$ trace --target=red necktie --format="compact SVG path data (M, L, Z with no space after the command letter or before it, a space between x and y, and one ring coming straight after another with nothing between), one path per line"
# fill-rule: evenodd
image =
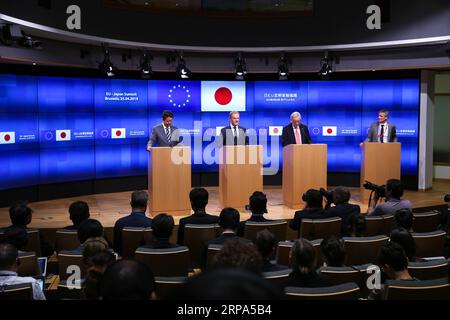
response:
M302 141L301 136L299 132L299 128L298 127L293 131L295 131L296 143L297 144L302 144Z

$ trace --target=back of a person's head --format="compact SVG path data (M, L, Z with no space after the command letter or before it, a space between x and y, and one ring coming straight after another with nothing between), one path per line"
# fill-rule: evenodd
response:
M402 208L404 209L397 210L394 215L396 223L398 228L403 228L407 230L411 230L413 224L414 216L412 210L408 208Z
M156 238L169 238L172 234L174 227L174 220L172 216L165 213L161 213L154 217L152 223L153 236Z
M401 181L397 179L388 179L386 183L386 190L390 195L391 197L399 199L403 196L404 189Z
M100 295L99 291L99 287L103 274L107 267L114 263L116 261L114 253L107 249L103 249L94 253L94 251L89 252L92 254L86 262L85 260L86 272L86 278L84 284L84 291L86 299L91 300L95 300L99 299ZM97 248L100 249L100 247Z
M308 208L323 208L323 200L322 195L319 190L311 189L310 189L304 194L303 199L306 203Z
M11 244L5 243L1 243L0 246L0 270L5 270L14 271L16 270L12 270L14 266L17 262L18 256L18 250Z
M283 298L282 292L265 279L246 270L237 268L219 268L209 270L191 278L184 284L175 289L169 297L172 300L279 300Z
M390 241L381 247L379 252L377 262L378 260L378 265L382 267L382 266L386 265L390 267L393 271L397 272L402 271L407 269L408 264L408 260L405 252L401 245L392 241Z
M414 239L408 230L404 228L400 228L398 229L394 229L391 233L390 237L390 241L394 242L400 245L404 249L405 253L409 260L410 261L414 261L416 256L416 244Z
M276 243L276 239L274 234L265 228L264 230L257 232L255 242L255 244L262 257L265 259L269 259L274 250Z
M219 216L218 224L224 229L231 229L235 230L238 226L240 221L240 216L239 212L235 209L230 207L229 207L222 209L222 210Z
M104 235L104 230L102 225L98 220L92 219L87 219L80 224L78 228L77 233L79 241L83 244L87 239L97 237L103 237Z
M333 197L333 201L336 205L339 204L343 204L348 203L349 199L350 201L351 194L348 188L347 187L339 186L335 188L332 193Z
M345 259L346 255L344 245L342 240L332 236L326 238L322 241L320 245L322 254L327 265L328 266L337 267L341 267L345 265Z
M31 221L32 217L32 210L27 204L27 202L22 201L14 204L9 208L10 219L12 224L15 225L19 225L24 226L28 225Z
M223 248L217 253L212 262L212 267L215 268L221 267L242 268L254 273L259 274L262 272L263 264L263 259L256 247L253 243L245 241L242 239L236 238L238 239L230 239L225 242Z
M266 195L262 192L258 191L256 191L250 196L249 200L250 208L253 214L262 214L267 212L267 199Z
M195 188L190 191L189 197L193 210L203 210L205 209L208 202L209 195L207 190L204 188Z
M1 235L0 240L1 243L7 243L12 244L15 248L19 250L25 246L28 242L28 235L26 229L20 226L15 226L13 225L5 230L3 234Z
M360 237L364 236L364 234L366 230L366 221L365 217L361 215L357 215L350 220L350 232L353 236Z
M134 191L131 196L131 200L130 204L133 209L146 209L148 204L148 194L146 191L142 190L138 191Z
M102 278L100 286L100 291L101 297L105 300L148 300L152 298L152 295L155 291L155 282L153 274L147 266L135 260L121 260L110 265L105 271Z
M89 265L91 260L97 253L102 251L104 250L108 250L109 246L108 242L102 237L91 237L93 238L88 238L83 244L82 252L83 258L84 263Z
M90 217L89 207L87 203L83 201L78 201L74 202L70 205L69 210L70 219L73 223L74 225L78 225Z
M315 250L311 242L303 238L300 238L295 241L291 250L290 255L292 268L294 272L299 272L302 274L307 274L311 273L315 271L317 267L317 259Z

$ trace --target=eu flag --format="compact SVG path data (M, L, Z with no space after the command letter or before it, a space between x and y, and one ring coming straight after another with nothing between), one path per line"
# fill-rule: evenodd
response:
M178 111L189 112L200 112L200 81L185 81L181 80L177 81L170 80L166 81L162 80L163 81L149 81L149 111L160 111L169 110L175 113Z

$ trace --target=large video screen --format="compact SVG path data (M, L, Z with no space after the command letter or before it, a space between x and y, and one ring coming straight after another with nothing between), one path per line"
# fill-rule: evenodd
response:
M331 81L203 81L96 79L0 75L0 190L42 184L85 180L146 175L148 159L146 145L153 127L162 122L162 111L171 110L175 115L173 123L180 131L184 145L192 147L192 171L197 172L214 172L218 170L217 138L221 128L229 124L229 111L240 111L240 125L249 129L250 142L263 145L265 174L275 174L281 171L282 159L281 135L282 127L288 125L290 114L296 110L302 114L302 122L308 126L313 143L328 144L328 172L359 173L361 156L359 144L364 140L371 123L377 120L377 111L384 108L390 111L389 121L397 126L398 139L402 144L402 174L417 175L419 106L419 79Z

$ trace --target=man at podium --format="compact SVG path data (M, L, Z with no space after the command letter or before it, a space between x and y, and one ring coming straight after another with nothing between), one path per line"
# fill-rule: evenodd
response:
M397 142L396 126L388 122L389 113L387 109L383 109L378 112L378 122L374 122L371 126L366 139L365 142L377 142L384 143L393 142Z
M307 125L301 124L301 114L297 111L292 113L290 117L291 123L283 128L282 133L282 146L284 147L291 144L311 144L312 142L310 137L309 132Z
M227 126L221 129L220 137L219 142L220 146L247 145L248 143L248 139L246 133L246 128L239 126L240 116L239 112L235 111L231 111L229 115L230 124Z
M171 111L165 110L162 115L162 123L157 125L153 127L150 139L147 144L147 151L151 151L151 148L155 146L162 147L171 147L175 146L180 143L180 139L179 135L178 128L172 125L174 115Z

